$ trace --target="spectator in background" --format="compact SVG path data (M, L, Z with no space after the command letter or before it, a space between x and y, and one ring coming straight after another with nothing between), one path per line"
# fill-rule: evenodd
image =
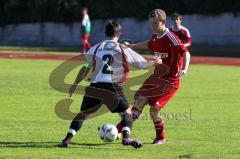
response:
M81 40L82 40L82 44L81 48L83 53L86 53L87 50L91 48L91 46L88 40L89 40L89 38L91 30L91 24L90 19L88 14L88 10L87 8L83 8L82 11L82 15L83 17L81 27L81 31L82 35Z
M173 25L170 29L170 31L174 33L176 35L177 35L180 40L184 45L186 47L187 47L191 46L192 42L191 37L189 30L185 27L181 25L183 17L182 19L182 16L178 13L173 13L172 16Z

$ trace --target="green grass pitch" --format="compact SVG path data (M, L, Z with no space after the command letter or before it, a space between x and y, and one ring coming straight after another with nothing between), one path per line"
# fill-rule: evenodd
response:
M0 158L43 158L74 159L78 158L85 159L103 159L107 158L112 159L128 158L145 159L181 159L196 158L200 159L207 158L225 158L238 159L240 154L240 133L239 129L240 123L239 117L240 111L240 100L239 96L240 80L240 67L235 67L191 65L188 75L181 80L181 88L173 98L167 105L164 110L167 117L165 124L166 144L158 146L150 144L155 136L155 132L151 121L148 115L148 111L149 107L146 107L142 116L134 125L133 132L133 136L139 139L144 143L144 147L136 150L130 147L125 147L120 144L120 141L108 144L103 143L98 137L97 127L106 122L117 123L119 119L118 115L108 113L91 120L86 121L81 130L74 138L72 143L68 149L61 149L54 146L64 137L71 121L66 121L58 118L55 112L55 106L58 101L67 97L67 94L61 93L49 87L49 76L53 69L61 63L61 61L21 60L0 59L0 137ZM71 111L78 112L82 96L80 95L74 95ZM73 81L79 68L75 68L66 78L67 83ZM132 105L132 95L133 91L125 91L126 95ZM135 72L131 76L135 76L145 72ZM135 84L141 84L139 80L135 80ZM137 86L132 86L131 90L135 90Z

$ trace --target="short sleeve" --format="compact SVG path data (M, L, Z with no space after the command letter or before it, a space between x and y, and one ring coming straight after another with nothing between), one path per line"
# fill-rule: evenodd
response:
M179 46L178 44L177 46L179 53L182 55L189 50L184 46L185 45L180 42Z
M143 66L146 65L147 62L146 59L145 59L140 55L138 53L127 47L122 49L124 50L124 52L127 57L126 59L128 63L129 63L134 67L138 69L143 69Z
M186 33L186 36L189 38L191 38L191 35L188 29L186 28L185 27L186 31L185 29Z
M186 44L187 42L190 46L192 43L192 41L190 33L188 29L186 29Z

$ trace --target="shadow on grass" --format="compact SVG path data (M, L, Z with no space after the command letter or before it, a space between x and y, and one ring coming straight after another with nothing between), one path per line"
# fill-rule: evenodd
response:
M186 155L182 155L178 156L178 159L188 159L192 158L192 154L184 154Z
M59 143L57 142L0 142L0 148L5 148L3 147L8 148L46 148L57 147L55 146Z
M0 148L57 148L59 143L60 142L0 142ZM118 143L85 143L78 143L72 142L74 143L71 143L69 148L80 148L97 149L112 149L111 147L102 147L105 145L109 145L120 144ZM117 149L116 147L113 147L113 149Z

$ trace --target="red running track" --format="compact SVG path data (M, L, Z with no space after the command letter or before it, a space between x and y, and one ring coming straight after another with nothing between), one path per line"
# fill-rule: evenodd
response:
M77 54L49 54L51 53L46 54L42 54L24 53L8 53L0 52L0 58L15 59L24 59L43 60L66 60L72 57L77 56ZM191 64L200 64L213 65L217 65L234 66L240 66L240 58L221 57L210 57L196 56L192 56L191 59ZM82 60L83 58L84 57L80 56L79 60Z

